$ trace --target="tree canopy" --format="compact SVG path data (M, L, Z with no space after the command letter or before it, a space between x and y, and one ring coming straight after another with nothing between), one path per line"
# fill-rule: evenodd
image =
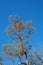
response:
M5 33L7 33L9 38L12 40L12 43L4 44L2 46L3 53L5 56L4 57L8 58L8 57L12 60L12 64L14 65L14 61L15 57L18 57L20 61L18 62L21 62L17 64L20 65L43 65L43 61L42 60L36 51L33 52L32 50L32 46L30 45L29 44L30 37L34 31L34 29L36 28L32 27L32 20L29 20L25 22L21 20L18 16L9 16L8 21L8 26L6 28ZM24 54L25 56L25 62L22 62L22 59L21 59ZM0 58L0 61L2 61L2 58ZM10 63L10 65L11 65L11 64Z

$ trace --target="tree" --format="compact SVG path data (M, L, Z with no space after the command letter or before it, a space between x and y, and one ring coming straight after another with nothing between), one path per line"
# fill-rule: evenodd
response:
M31 20L25 21L27 22L22 21L19 17L15 16L9 16L8 22L9 20L9 25L7 27L5 31L8 35L8 36L12 41L11 45L10 43L8 44L4 44L2 47L4 52L7 57L12 57L13 63L13 65L14 65L14 58L18 56L18 57L20 61L21 62L17 64L20 65L43 65L43 63L42 59L41 59L36 51L34 52L32 52L32 46L30 45L29 44L30 37L32 34L35 28L33 27L32 26L32 21ZM24 54L25 56L25 62L22 62L22 59L21 59Z
M0 65L3 65L2 60L3 62L2 54L1 52L0 55Z

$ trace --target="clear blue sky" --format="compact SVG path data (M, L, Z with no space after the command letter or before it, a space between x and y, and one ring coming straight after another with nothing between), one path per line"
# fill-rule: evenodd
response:
M33 26L36 28L34 34L32 36L32 42L30 43L34 44L32 45L38 48L39 43L41 43L42 46L43 44L43 0L0 0L0 48L1 46L1 45L5 43L9 43L11 41L6 38L8 38L6 34L5 35L4 31L8 24L8 16L11 15L15 15L20 16L21 19L25 21L26 20L31 19L33 22Z

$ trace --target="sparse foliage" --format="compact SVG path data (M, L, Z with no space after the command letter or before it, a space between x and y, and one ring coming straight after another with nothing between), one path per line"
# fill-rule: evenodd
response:
M14 16L9 16L9 19L8 20L9 24L5 31L7 33L9 38L11 38L12 42L13 43L5 44L2 46L4 53L6 57L11 57L13 61L13 65L14 65L14 61L15 57L18 57L20 61L21 62L17 64L19 65L43 65L42 59L40 58L36 51L34 52L32 52L32 46L29 45L29 41L30 37L33 32L35 28L33 27L32 26L32 22L33 21L29 20L25 22L23 21L18 17L16 16L12 17ZM22 62L22 56L25 55L25 62ZM1 58L0 57L0 59L1 59Z

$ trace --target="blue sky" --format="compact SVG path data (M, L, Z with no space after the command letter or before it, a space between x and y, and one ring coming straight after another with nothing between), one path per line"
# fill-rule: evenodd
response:
M43 45L43 0L0 0L0 48L1 46L1 45L5 43L9 43L10 41L7 36L4 32L4 31L8 24L8 16L11 15L15 15L20 16L21 19L25 21L26 20L27 20L31 19L33 22L33 26L35 27L35 31L33 35L32 36L32 42L31 43L33 46L38 48L40 46L38 45Z

